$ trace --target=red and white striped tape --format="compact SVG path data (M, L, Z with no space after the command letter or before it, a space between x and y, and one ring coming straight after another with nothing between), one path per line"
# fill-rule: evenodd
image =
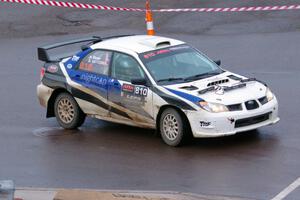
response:
M285 10L296 10L300 9L300 5L285 5L281 6L267 6L249 7L242 7L224 8L190 8L172 9L164 9L154 10L152 11L161 12L231 12L256 11L266 11Z
M144 11L144 9L132 8L128 8L116 7L100 5L83 3L67 2L58 1L46 0L0 0L0 2L20 3L23 4L30 4L46 6L60 7L73 8L86 9L103 10L122 11L136 11L140 12Z
M100 5L83 3L67 2L47 0L0 0L0 2L8 2L15 3L30 4L46 6L62 7L71 8L88 9L101 10L122 11L143 12L147 11L145 9L117 7ZM268 6L248 7L244 7L222 8L190 8L168 9L157 9L151 11L155 12L236 12L265 11L269 11L292 10L299 10L300 8L300 4L298 5L294 5L272 6Z

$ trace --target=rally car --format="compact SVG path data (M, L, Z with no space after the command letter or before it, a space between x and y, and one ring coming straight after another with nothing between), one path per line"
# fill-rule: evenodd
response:
M130 36L117 36L105 38L97 37L92 37L63 42L38 48L38 59L45 62L41 70L41 82L37 88L38 97L41 105L47 108L47 117L55 117L60 125L66 129L75 129L84 123L86 116L94 117L103 120L140 127L155 129L160 133L164 142L169 145L176 146L181 144L190 132L195 137L215 137L231 135L242 132L273 124L279 121L277 99L264 82L232 73L221 68L220 61L213 61L195 48L181 41L165 37L141 35L132 35ZM57 54L51 55L50 51L77 43L85 43L77 53L68 53L64 55Z

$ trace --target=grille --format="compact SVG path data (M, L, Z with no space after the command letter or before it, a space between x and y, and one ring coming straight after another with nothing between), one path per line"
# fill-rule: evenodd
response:
M230 105L227 105L228 110L231 111L238 111L242 110L242 105L240 104L234 104Z
M265 96L263 97L262 97L256 100L251 100L244 102L245 106L247 110L253 110L258 108L259 106L258 101L263 105L267 103L268 101L267 102L267 97ZM243 110L243 106L241 105L244 103L241 103L237 104L227 105L228 110L231 111L238 111Z
M269 119L270 115L273 112L270 112L260 115L252 117L236 120L235 124L235 128L238 128L247 126L259 123L265 121Z
M256 100L250 100L246 102L245 101L245 105L247 109L248 110L252 110L258 108L259 106Z
M263 97L259 99L258 99L261 104L263 105L267 103L268 101L266 96Z

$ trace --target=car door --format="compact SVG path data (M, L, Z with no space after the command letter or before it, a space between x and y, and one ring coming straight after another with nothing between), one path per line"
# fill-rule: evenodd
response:
M109 76L108 78L109 67L111 63L112 52L103 50L94 50L84 57L70 73L70 78L77 83L81 85L80 90L75 91L76 97L86 101L101 108L102 109L96 109L92 107L94 106L88 105L83 105L88 111L89 114L94 114L104 116L109 116L109 105L107 104L108 90L108 84Z
M111 78L108 84L108 100L121 107L123 112L125 112L128 116L128 120L135 124L153 126L154 121L153 118L153 108L152 110L153 103L151 87L149 86L149 82L143 70L136 59L133 57L123 53L115 52L112 59L111 70ZM111 116L115 118L120 118L120 116L116 115ZM146 81L145 84L141 82Z

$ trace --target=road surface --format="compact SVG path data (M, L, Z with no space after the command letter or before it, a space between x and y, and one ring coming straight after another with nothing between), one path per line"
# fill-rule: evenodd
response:
M19 187L85 188L104 189L156 190L190 192L201 194L239 197L253 199L271 199L300 176L300 140L299 129L300 109L299 105L300 91L299 81L300 73L299 64L300 50L300 11L224 13L163 13L154 15L157 34L181 39L195 46L214 59L222 59L222 68L251 77L255 77L268 83L279 100L281 121L276 125L230 137L215 139L198 139L186 146L179 148L172 148L164 144L160 138L154 136L154 131L114 124L92 119L88 119L82 128L76 131L65 131L59 128L55 119L45 119L45 109L39 106L36 94L36 86L39 82L39 70L43 63L37 60L36 47L46 44L89 35L98 35L102 36L133 33L141 34L145 32L144 15L140 13L79 10L0 3L0 55L1 59L0 88L0 156L0 179L13 179ZM160 1L152 0L152 8L207 7L231 7L295 4L299 1L232 1L228 2L216 1L183 1L176 3L172 0ZM106 1L98 2L104 5L134 7L143 7L143 1ZM296 188L286 199L300 200L300 188Z

